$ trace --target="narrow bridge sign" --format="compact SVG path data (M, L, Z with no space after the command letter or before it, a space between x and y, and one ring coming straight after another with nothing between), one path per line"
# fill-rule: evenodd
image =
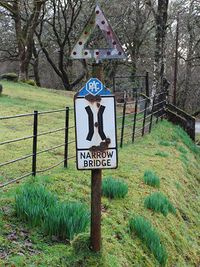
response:
M91 78L86 84L75 96L74 102L75 108L76 147L77 167L79 170L86 169L108 169L117 168L117 149L116 126L115 98L107 88L96 78Z

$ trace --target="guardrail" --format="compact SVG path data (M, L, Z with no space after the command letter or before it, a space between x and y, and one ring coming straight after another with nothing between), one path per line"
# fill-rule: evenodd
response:
M75 158L75 149L72 155L69 155L69 151L73 151L68 146L75 143L74 132L73 133L73 138L69 136L69 131L75 128L75 125L69 126L69 119L70 111L73 112L73 109L67 107L64 109L52 110L43 112L35 111L32 113L22 114L11 116L0 117L0 122L17 118L21 119L27 117L31 118L32 122L32 130L33 134L22 137L0 142L0 147L25 141L30 140L32 144L30 144L32 152L17 158L0 163L0 168L16 163L20 162L27 159L31 159L31 165L30 170L26 173L21 172L19 177L11 178L9 180L2 183L0 181L0 188L4 187L10 184L29 176L34 176L52 169L62 164L64 168L68 168L68 160ZM118 140L118 144L122 149L124 142L130 142L134 143L135 139L140 136L144 136L146 133L150 133L154 122L158 122L159 118L162 118L164 114L166 103L166 98L160 102L159 100L162 93L155 96L151 104L149 97L139 96L136 97L135 101L129 102L125 100L124 103L117 103L117 128L120 132ZM57 113L64 113L64 127L59 127L45 131L38 132L39 121L38 123L40 117L48 114L54 114ZM38 167L38 156L45 153L53 151L63 146L63 152L62 159L50 166L40 169ZM52 135L60 132L64 132L64 142L56 145L38 150L39 137ZM6 170L3 174L7 177ZM12 146L8 148L12 151Z
M32 153L15 159L0 163L0 167L2 167L15 163L31 158L32 160L32 169L28 173L23 174L19 177L10 179L10 180L4 183L0 183L0 188L29 176L36 176L36 174L42 173L62 164L67 169L69 159L75 158L75 156L68 156L68 152L69 150L68 146L73 143L75 143L75 140L69 140L69 130L74 128L74 126L69 127L69 106L64 109L53 110L41 112L34 111L34 113L22 114L11 116L0 117L0 121L18 118L30 117L33 118L33 134L28 136L0 142L0 146L11 144L24 141L32 138ZM62 128L52 129L48 131L38 132L38 117L48 114L57 113L59 112L65 112L65 127ZM62 160L53 165L43 169L37 169L37 156L44 153L54 150L61 147L64 147L63 158ZM38 137L55 133L64 131L64 143L54 146L46 148L42 150L38 151L37 146L38 148Z

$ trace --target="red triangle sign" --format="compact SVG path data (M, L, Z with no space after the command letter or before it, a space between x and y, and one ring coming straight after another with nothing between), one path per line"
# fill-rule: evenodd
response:
M82 33L78 41L72 50L71 54L71 58L76 59L91 59L93 58L97 60L95 61L106 59L125 59L126 57L125 53L117 37L105 16L99 6L97 5L93 12ZM90 37L94 31L96 27L97 26L101 30L106 40L109 45L109 49L90 49L85 47Z

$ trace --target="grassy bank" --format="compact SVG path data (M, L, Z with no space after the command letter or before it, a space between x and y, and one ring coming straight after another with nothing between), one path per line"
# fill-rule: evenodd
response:
M199 248L198 233L200 229L200 208L198 204L199 195L200 169L199 165L200 161L199 152L191 144L188 137L184 135L183 131L167 122L163 121L156 126L150 135L146 135L143 139L138 139L134 145L129 144L119 151L119 168L115 170L109 170L103 171L103 178L110 176L124 180L128 186L128 194L122 199L114 199L102 198L102 252L96 255L88 249L89 227L85 233L79 235L72 241L61 242L54 237L53 239L46 235L40 227L32 227L17 218L15 210L15 193L24 183L44 185L51 192L57 195L59 201L78 201L85 204L90 209L90 171L77 171L73 161L68 162L70 167L66 170L60 167L48 173L48 175L29 178L19 184L15 184L0 190L0 266L77 266L84 267L102 266L106 267L145 266L159 266L156 254L136 232L130 231L129 224L130 219L140 216L148 220L159 236L159 239L167 254L167 261L166 266L199 266ZM0 98L0 104L3 109L0 116L18 113L30 112L34 109L64 108L66 103L66 93L61 93L19 85L15 86L5 82L4 96ZM165 195L176 209L176 213L169 213L166 217L161 213L147 209L144 204L146 198L155 192L160 192ZM9 138L13 138L14 133L24 134L21 128L25 129L25 136L29 131L30 122L26 121L10 134L12 125L0 124L1 140L5 140L10 132ZM24 144L23 147L18 146L13 151L8 145L0 154L0 161L5 160L5 156L10 155L14 156L28 148L29 144ZM160 187L154 187L144 183L144 175L145 171L152 171L160 180ZM23 171L27 164L23 163L23 165L6 168L0 177L4 180L4 172L14 175ZM62 119L57 114L55 119L46 117L43 122L44 131ZM40 164L45 165L47 161L55 160L59 157L58 150L49 155L41 157ZM50 139L42 141L56 144L62 136L57 135ZM67 99L72 106L72 100L68 94ZM73 123L73 115L70 122Z

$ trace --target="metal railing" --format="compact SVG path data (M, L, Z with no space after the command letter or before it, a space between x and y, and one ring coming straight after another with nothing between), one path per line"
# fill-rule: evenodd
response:
M75 128L75 126L69 126L69 119L70 111L74 110L66 106L66 109L51 110L42 112L34 111L34 113L16 115L12 116L0 117L0 122L11 119L29 117L33 119L32 124L32 128L33 134L18 138L0 142L0 147L5 145L18 143L27 140L32 140L32 152L17 158L0 163L0 168L15 163L20 162L27 159L31 159L31 164L30 171L23 173L18 177L12 178L2 183L0 181L0 188L1 188L29 176L35 176L38 174L45 172L63 164L64 169L68 167L68 160L75 158L75 149L72 155L69 155L69 145L74 144L75 142L74 137L69 137L69 131ZM160 97L163 93L156 95L151 104L149 98L136 97L135 101L131 102L126 101L122 103L117 104L117 128L120 132L118 140L120 147L122 148L125 142L130 142L134 143L136 138L140 136L141 137L151 132L154 122L157 123L164 114L166 102L166 96ZM38 129L39 124L38 119L42 116L48 114L53 114L55 113L64 113L64 127L39 132ZM39 155L55 150L62 147L63 147L63 159L50 166L40 169L37 166ZM38 150L38 143L40 143L38 137L59 133L60 132L64 132L64 142L56 145Z
M3 183L0 183L0 188L12 183L16 182L22 179L31 175L36 177L36 174L42 173L46 171L54 168L62 164L66 169L68 165L68 160L73 158L76 156L68 156L68 152L69 150L68 146L73 143L75 143L75 140L69 140L69 130L74 128L74 126L69 127L69 106L64 109L53 110L41 112L34 111L34 113L22 114L11 116L0 117L0 122L11 119L29 117L33 118L33 133L32 135L5 141L0 142L0 146L12 144L30 139L32 139L32 153L18 158L0 163L0 167L2 167L31 158L32 164L31 171L24 174L16 178L13 178ZM42 132L38 133L38 117L47 114L57 113L59 112L65 112L65 127L54 129L47 131ZM64 147L63 158L62 160L53 165L43 169L37 169L37 156L44 153L54 150L61 147ZM61 132L64 131L64 143L54 146L46 148L42 150L38 151L37 146L38 148L38 137L49 135L55 133Z

